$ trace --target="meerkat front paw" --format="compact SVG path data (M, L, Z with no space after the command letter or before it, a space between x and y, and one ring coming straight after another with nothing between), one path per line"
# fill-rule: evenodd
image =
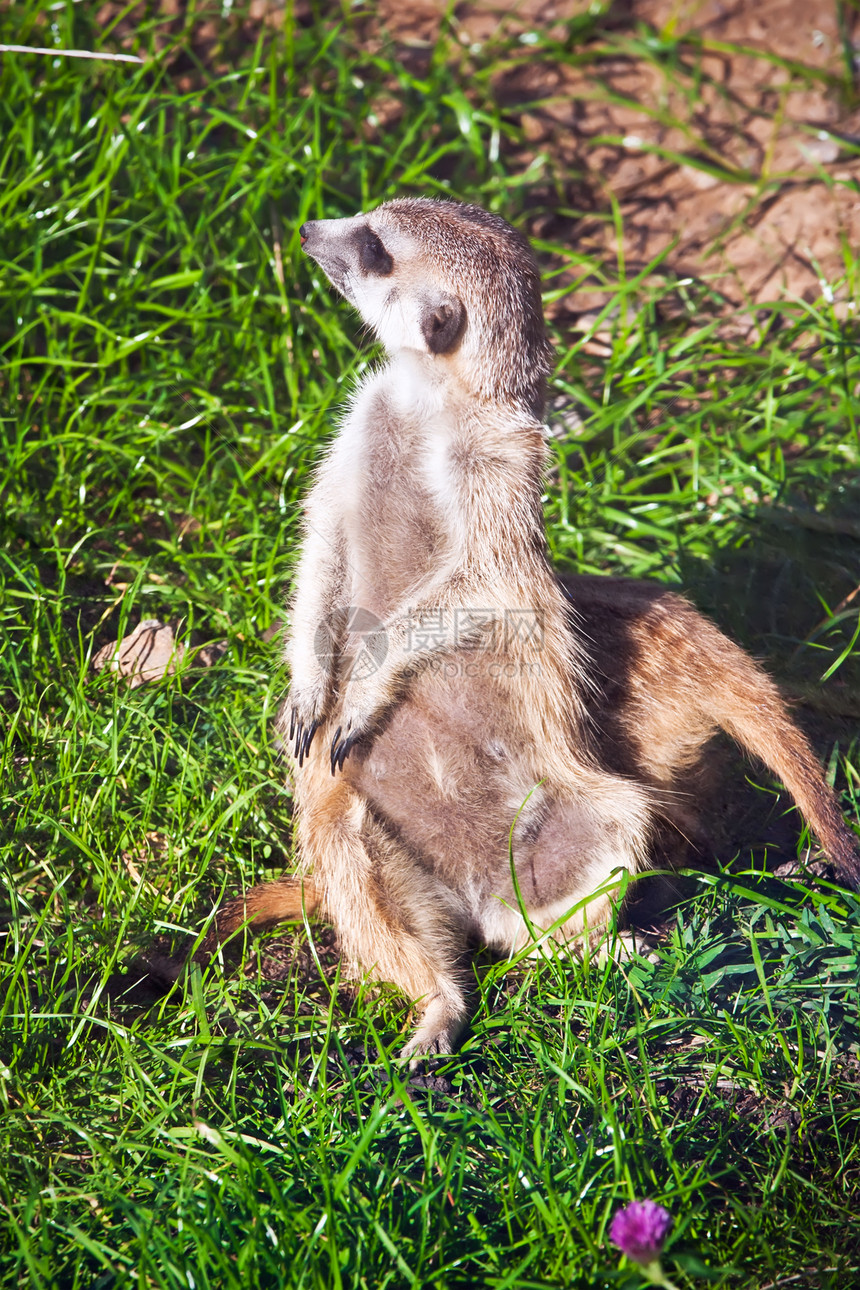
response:
M360 741L369 737L377 724L381 709L378 697L370 687L360 681L354 680L349 684L343 706L339 715L339 723L332 740L330 750L332 775L338 769L342 770L345 760L354 746Z
M354 728L353 723L349 722L344 726L338 726L333 737L330 748L331 770L333 776L336 770L342 770L346 759L355 744L363 738L367 732L360 727Z
M320 690L314 689L305 691L292 688L287 700L286 711L289 715L288 741L293 744L293 754L300 768L308 753L315 734L325 718L324 705L324 698Z

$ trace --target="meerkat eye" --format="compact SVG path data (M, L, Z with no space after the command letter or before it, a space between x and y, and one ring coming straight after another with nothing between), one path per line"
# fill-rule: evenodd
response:
M392 272L393 262L391 255L387 252L380 238L369 227L364 227L359 231L358 240L359 259L361 267L364 272L378 276L386 276Z

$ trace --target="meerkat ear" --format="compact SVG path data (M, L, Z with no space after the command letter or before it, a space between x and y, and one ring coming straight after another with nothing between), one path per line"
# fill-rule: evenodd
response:
M420 326L422 334L430 352L437 355L451 353L459 342L465 326L466 318L465 307L460 299L453 296L446 295L425 303L420 316Z

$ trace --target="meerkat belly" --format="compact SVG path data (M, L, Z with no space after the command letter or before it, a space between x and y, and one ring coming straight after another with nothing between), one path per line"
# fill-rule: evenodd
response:
M360 526L350 546L352 570L351 603L365 607L383 620L400 605L419 581L423 570L441 556L442 537L426 506L404 489L401 506L396 514L391 514L383 525ZM382 502L373 489L367 489L363 499L366 515Z
M475 655L453 655L417 679L370 746L347 763L345 773L351 784L365 797L375 814L405 843L417 860L460 896L475 936L489 944L508 947L522 930L520 899L538 925L546 926L603 879L610 841L604 821L593 817L586 803L561 795L551 786L552 768L536 765L534 744L516 718L516 709L506 682L487 674L488 664L479 678L469 673L470 664L479 668Z
M340 491L347 500L344 512L344 529L352 579L351 602L384 619L398 607L423 578L449 556L445 521L415 460L427 451L425 427L401 419L392 409L390 393L384 381L375 383L366 391L341 464Z

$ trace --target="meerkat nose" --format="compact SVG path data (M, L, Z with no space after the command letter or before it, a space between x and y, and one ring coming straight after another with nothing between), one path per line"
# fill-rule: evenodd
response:
M303 223L299 229L300 243L303 247L310 233L311 224L307 223Z

